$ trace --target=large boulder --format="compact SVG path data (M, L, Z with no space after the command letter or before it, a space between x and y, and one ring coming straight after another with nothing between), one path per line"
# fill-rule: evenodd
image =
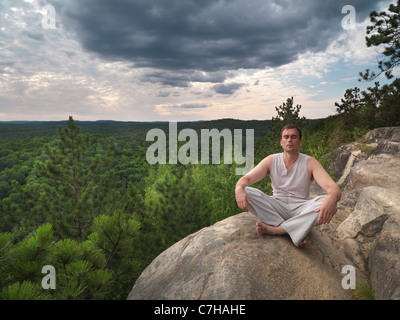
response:
M242 213L217 223L183 239L159 255L144 271L129 294L128 299L257 299L351 299L350 293L342 288L342 276L340 272L344 265L351 264L328 241L316 232L310 235L306 248L298 249L288 237L258 236L255 230L256 217L249 213Z

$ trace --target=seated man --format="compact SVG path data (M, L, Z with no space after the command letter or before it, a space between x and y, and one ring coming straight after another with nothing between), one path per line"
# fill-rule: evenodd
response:
M259 217L261 221L256 224L258 234L280 235L289 234L295 246L302 247L306 242L306 237L313 226L330 222L336 209L336 205L341 197L341 192L338 186L315 158L299 153L299 148L301 144L301 131L296 125L286 125L281 132L281 145L284 153L273 154L266 157L251 171L239 179L236 185L235 192L237 204L242 210L249 211ZM249 186L263 179L268 174L270 175L273 191L272 197L259 190ZM326 191L327 195L320 196L313 199L309 197L310 184L314 180Z

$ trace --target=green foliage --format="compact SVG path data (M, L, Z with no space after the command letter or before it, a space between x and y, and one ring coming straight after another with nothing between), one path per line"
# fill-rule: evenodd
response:
M377 74L367 69L365 73L360 73L363 79L368 80L373 80L381 74L384 73L387 78L392 78L393 76L392 72L394 68L400 64L400 0L398 0L396 4L391 4L388 9L389 10L378 13L374 11L370 13L370 20L373 25L367 27L367 33L366 42L368 47L383 47L384 51L381 53L386 57L378 61L378 66L381 71Z
M48 300L48 293L43 291L40 285L32 283L29 281L25 281L21 283L16 282L7 287L3 288L0 292L0 300Z
M375 299L372 287L368 282L363 282L361 281L356 283L356 289L353 290L352 293L355 299L358 300L375 300Z
M361 144L355 144L355 146L363 152L367 154L367 155L371 155L374 151L375 149L369 146Z
M275 107L278 114L277 116L272 118L271 131L277 130L280 133L281 128L286 125L291 124L298 125L301 129L305 124L305 117L300 117L301 104L294 106L294 98L287 98L286 104L284 101L281 106Z
M303 139L301 149L300 151L313 157L318 160L331 176L332 178L334 173L329 171L329 166L332 160L331 158L329 142L329 136L328 132L322 130L312 133L308 130L303 130Z
M209 224L209 219L211 206L207 198L205 190L194 180L192 171L181 165L161 165L156 168L151 168L146 179L146 184L145 195L143 199L144 210L139 213L144 232L140 234L140 242L145 243L143 255L143 260L149 262L158 254L169 246L191 233L196 231Z
M294 98L293 97L287 99L286 104L285 102L281 105L279 107L275 107L276 110L278 114L277 117L273 117L271 121L277 121L284 125L289 124L294 124L299 125L301 128L304 124L305 117L301 117L299 116L301 108L301 105L298 105L294 106Z
M342 97L341 102L341 104L335 103L336 108L337 106L337 111L338 113L342 113L348 116L352 111L360 109L362 106L361 96L359 88L356 87L352 89L347 89L344 95L344 100Z
M275 108L277 112L277 117L272 117L270 129L267 134L265 138L258 142L263 145L261 153L259 147L255 153L255 157L260 160L270 153L281 152L282 150L280 145L281 135L281 130L285 125L292 124L296 125L302 128L306 125L306 121L305 117L300 117L301 105L294 106L294 97L289 98L279 106Z
M336 103L337 109L339 116L336 118L332 118L328 121L333 121L332 135L331 139L338 140L339 143L332 143L333 148L343 143L356 140L365 133L377 127L390 126L396 126L400 125L400 79L396 79L391 84L382 86L377 82L366 90L360 92L359 88L349 89L346 91L344 99L341 99L341 104Z
M81 135L79 127L75 125L71 116L65 129L58 129L59 139L57 147L45 146L45 152L48 158L44 163L36 162L35 167L41 176L47 178L42 187L43 192L40 192L39 201L43 207L43 212L46 216L48 222L52 223L59 237L75 237L82 242L85 237L85 231L91 224L95 215L107 212L107 204L113 200L111 196L112 192L108 187L112 171L101 173L102 169L109 165L112 154L116 146L112 141L107 151L103 151L101 146L93 145L89 135Z
M0 298L5 300L10 299L22 300L47 299L67 300L86 299L114 299L123 298L127 293L127 287L131 286L133 280L138 274L138 263L133 257L132 248L135 242L139 226L136 220L118 211L111 216L100 215L94 222L89 239L82 243L72 239L64 239L53 242L53 232L51 224L47 224L37 228L36 232L16 244L12 244L11 233L0 233L0 249L2 289ZM47 265L52 265L56 271L56 289L43 290L41 283L43 278L42 268Z

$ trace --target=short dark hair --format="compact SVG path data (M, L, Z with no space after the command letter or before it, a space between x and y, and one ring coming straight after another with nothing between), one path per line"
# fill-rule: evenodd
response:
M289 129L296 129L298 131L299 135L299 139L301 140L302 136L302 132L300 128L296 125L292 124L287 124L289 125L286 125L282 128L281 133L281 137L282 139L282 134L284 130Z

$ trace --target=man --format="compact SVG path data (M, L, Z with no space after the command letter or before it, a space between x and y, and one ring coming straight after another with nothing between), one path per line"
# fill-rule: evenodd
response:
M341 199L341 192L338 186L315 158L299 153L299 148L301 144L301 129L294 125L286 125L281 132L281 145L284 153L273 154L266 157L251 171L239 179L236 185L235 192L237 204L242 210L249 211L259 217L261 221L257 222L256 229L258 234L280 235L289 234L294 244L298 247L304 246L306 242L306 237L313 226L330 222L335 211L337 202ZM264 178L268 174L270 175L273 191L272 197L250 186ZM327 195L320 196L313 199L309 199L309 190L313 179L326 191Z

